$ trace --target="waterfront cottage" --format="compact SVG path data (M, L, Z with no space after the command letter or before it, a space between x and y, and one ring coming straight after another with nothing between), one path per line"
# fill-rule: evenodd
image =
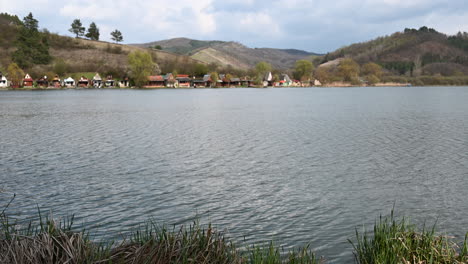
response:
M248 87L251 85L252 81L251 82L250 77L243 77L245 78L241 78L241 86Z
M271 72L267 72L269 73L266 73L263 79L263 85L264 87L273 86L273 77Z
M121 78L123 79L119 81L119 87L122 88L128 88L130 85L129 78L125 76L126 77Z
M319 80L315 79L314 82L314 86L322 86L321 82Z
M60 88L61 86L61 81L58 75L57 75L52 79L51 83L51 87L56 88Z
M206 74L206 76L205 74L203 78L204 86L207 87L211 87L212 85L212 81L213 83L211 76L211 74Z
M34 81L33 80L29 74L26 74L26 75L23 80L23 87L26 88L32 88L33 86Z
M87 77L82 76L78 82L78 87L80 87L84 88L88 87L90 82L89 79L85 78Z
M43 76L43 77L37 80L36 82L38 87L41 88L47 88L49 86L49 82L47 76Z
M164 76L165 86L167 87L174 88L175 86L176 81L172 73L168 73Z
M293 83L290 77L286 74L281 74L280 76L279 85L281 86L288 87L292 86Z
M8 81L6 77L7 76L4 76L0 71L0 88L4 88L8 87Z
M178 85L177 85L178 87L189 88L191 85L192 79L188 77L190 76L188 75L183 75L181 74L177 76L176 79Z
M75 88L76 83L74 79L70 77L66 78L63 82L63 86L67 88Z
M230 78L229 83L230 81L230 86L228 87L237 87L241 86L241 82L240 78Z
M98 73L96 73L96 74L93 78L92 83L94 88L102 88L102 79Z
M165 83L164 76L160 75L156 75L154 76L148 76L148 80L147 85L143 86L146 88L159 88L166 87Z
M105 83L105 87L111 88L115 86L115 82L110 74L109 76L107 76Z

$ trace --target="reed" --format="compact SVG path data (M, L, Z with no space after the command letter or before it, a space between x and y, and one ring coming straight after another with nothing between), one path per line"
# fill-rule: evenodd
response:
M464 244L460 246L447 236L437 235L435 225L428 229L424 226L420 231L406 219L397 220L392 210L390 217L383 218L382 215L374 225L373 234L369 234L365 230L361 235L356 228L356 241L348 241L353 245L356 262L362 264L407 264L411 263L418 264L445 263L455 264L468 263L468 252L467 247L468 233L466 234Z
M220 232L209 225L205 228L196 221L187 227L173 228L157 225L152 220L135 230L128 238L121 242L95 243L89 239L89 233L84 230L79 232L73 231L74 219L73 215L58 222L48 216L43 217L38 208L38 218L36 222L31 221L24 226L10 220L3 209L0 215L0 263L42 264L69 263L153 263L161 264L180 263L223 263L242 264L247 263L258 264L289 263L314 264L318 262L313 252L307 248L294 251L280 253L280 249L271 242L267 248L253 246L241 251Z

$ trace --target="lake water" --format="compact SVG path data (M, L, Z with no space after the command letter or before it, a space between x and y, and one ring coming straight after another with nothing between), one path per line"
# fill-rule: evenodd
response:
M97 237L121 237L121 233L151 219L168 224L185 224L199 217L202 223L211 222L240 244L273 239L286 248L308 244L331 263L353 262L352 248L346 239L353 238L355 228L370 227L379 214L388 215L395 204L397 215L407 215L417 224L437 222L440 230L461 240L468 228L468 87L406 87L398 88L227 89L9 91L0 91L0 190L0 207L4 206L14 192L17 196L7 213L24 218L37 215L37 204L45 211L50 210L58 217L75 213L78 223L86 223Z

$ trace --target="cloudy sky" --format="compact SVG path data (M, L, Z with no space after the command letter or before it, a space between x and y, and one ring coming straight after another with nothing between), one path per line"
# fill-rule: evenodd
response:
M293 48L316 52L324 53L352 43L365 41L398 31L402 31L405 27L418 28L424 25L448 34L453 34L459 31L468 31L468 3L464 0L284 0L99 0L0 0L0 12L6 12L15 14L22 18L30 12L39 20L41 28L46 28L53 32L71 36L68 30L73 19L79 18L86 27L94 21L100 29L102 40L109 40L111 31L118 29L124 34L124 43L140 43L177 37L185 37L206 40L238 41L250 47Z

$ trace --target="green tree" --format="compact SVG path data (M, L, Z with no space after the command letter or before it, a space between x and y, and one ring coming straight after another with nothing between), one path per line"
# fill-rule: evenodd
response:
M323 67L318 67L316 71L315 72L315 77L323 84L327 84L327 83L331 82L331 75L328 68L321 66Z
M358 78L360 70L359 65L354 60L350 58L346 58L341 61L338 67L338 70L340 74L344 81L349 82L356 82Z
M366 76L369 75L373 75L379 78L381 77L383 73L382 71L382 67L379 65L375 63L371 62L364 64L361 69L361 73Z
M15 42L17 49L12 55L12 60L16 63L22 68L26 68L30 67L35 64L48 64L51 59L49 52L49 46L48 42L47 35L42 33L38 31L38 22L33 16L30 12L29 15L25 17L23 21L23 25L19 31L17 41Z
M115 30L109 34L111 34L111 39L116 42L116 43L121 42L123 41L123 37L121 32L120 31L116 29L117 30Z
M150 54L146 52L142 51L134 51L128 55L128 59L130 71L130 75L133 79L137 87L142 87L147 81L148 76L152 75L156 68L156 64L154 63Z
M219 76L217 72L211 72L210 74L212 82L211 86L214 87L218 86L217 85L218 79L219 81Z
M195 63L194 70L194 75L199 77L202 76L203 76L208 73L209 69L208 68L205 64L197 63L196 65Z
M312 62L307 60L297 60L295 64L295 69L293 75L295 79L303 81L308 80L312 77L312 74L314 70L314 66Z
M84 36L85 31L85 27L83 27L81 22L80 19L76 19L72 22L71 27L69 30L70 32L76 35L76 39L77 38L81 36Z
M23 24L24 28L31 32L37 32L38 30L38 20L34 19L34 18L31 12L23 19Z
M12 83L13 86L21 86L21 83L25 75L24 71L15 63L12 63L7 67L8 77Z
M85 36L91 40L99 41L99 35L100 37L99 29L94 22L92 22L89 27L87 32Z
M380 81L380 79L375 75L371 74L371 75L366 76L366 78L368 82L369 85L374 85Z
M256 74L262 76L262 79L264 75L272 70L272 65L266 62L262 61L262 62L257 63L255 67Z

